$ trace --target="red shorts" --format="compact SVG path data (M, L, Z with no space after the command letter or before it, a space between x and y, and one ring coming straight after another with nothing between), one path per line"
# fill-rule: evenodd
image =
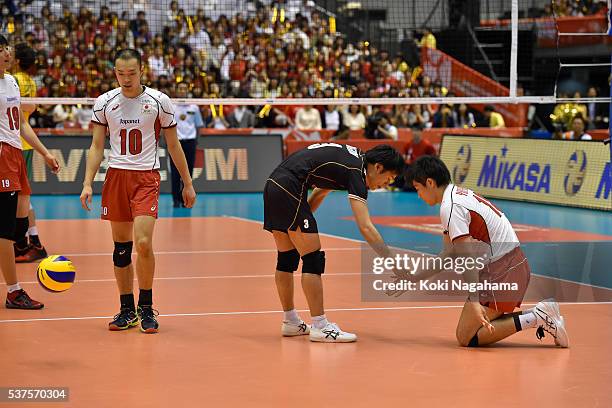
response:
M160 190L160 176L158 170L151 170L143 171L109 168L107 172L102 192L102 205L101 218L105 220L121 222L132 222L136 216L151 216L157 219L158 213L158 205Z
M527 260L523 252L520 247L516 247L500 259L490 264L480 272L480 282L485 280L492 283L503 283L516 284L517 290L497 290L484 291L480 293L480 302L482 305L501 312L508 313L512 312L515 308L520 306L524 297L530 280L531 270Z
M0 192L6 192L19 191L19 194L24 195L31 195L31 189L29 183L25 161L21 150L1 141L0 143Z

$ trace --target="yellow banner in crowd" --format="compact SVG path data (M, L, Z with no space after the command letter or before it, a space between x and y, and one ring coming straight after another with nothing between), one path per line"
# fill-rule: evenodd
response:
M454 183L473 190L485 196L505 199L601 209L612 210L612 166L610 160L610 148L599 142L502 138L447 135L443 139L441 149L441 158L449 168Z

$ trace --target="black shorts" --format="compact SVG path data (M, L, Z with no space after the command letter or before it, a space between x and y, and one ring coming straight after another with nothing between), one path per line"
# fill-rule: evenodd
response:
M264 229L270 231L275 231L287 232L288 230L295 231L299 227L302 232L307 233L318 233L317 224L307 200L308 196L308 188L300 183L290 172L281 168L277 168L271 175L267 181L264 190Z

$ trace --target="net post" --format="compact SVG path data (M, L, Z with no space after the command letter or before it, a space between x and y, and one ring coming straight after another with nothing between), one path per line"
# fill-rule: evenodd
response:
M509 96L515 102L517 86L517 72L518 60L517 56L518 48L518 0L512 0L511 7L511 52L510 69Z

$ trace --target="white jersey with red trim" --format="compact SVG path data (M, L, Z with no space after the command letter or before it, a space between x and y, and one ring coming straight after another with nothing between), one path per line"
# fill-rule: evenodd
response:
M109 128L111 150L109 160L109 167L130 170L150 170L159 168L158 144L161 130L177 126L174 116L174 107L169 97L162 92L143 86L143 91L139 96L132 98L125 97L119 88L114 89L100 96L96 99L92 115L92 122Z
M514 229L505 215L491 203L470 190L451 184L444 191L440 211L441 223L451 241L464 236L468 236L491 245L491 260L497 260L520 244Z
M0 141L8 144L16 148L22 149L22 144L20 136L20 90L17 82L12 75L5 73L3 78L0 79Z

